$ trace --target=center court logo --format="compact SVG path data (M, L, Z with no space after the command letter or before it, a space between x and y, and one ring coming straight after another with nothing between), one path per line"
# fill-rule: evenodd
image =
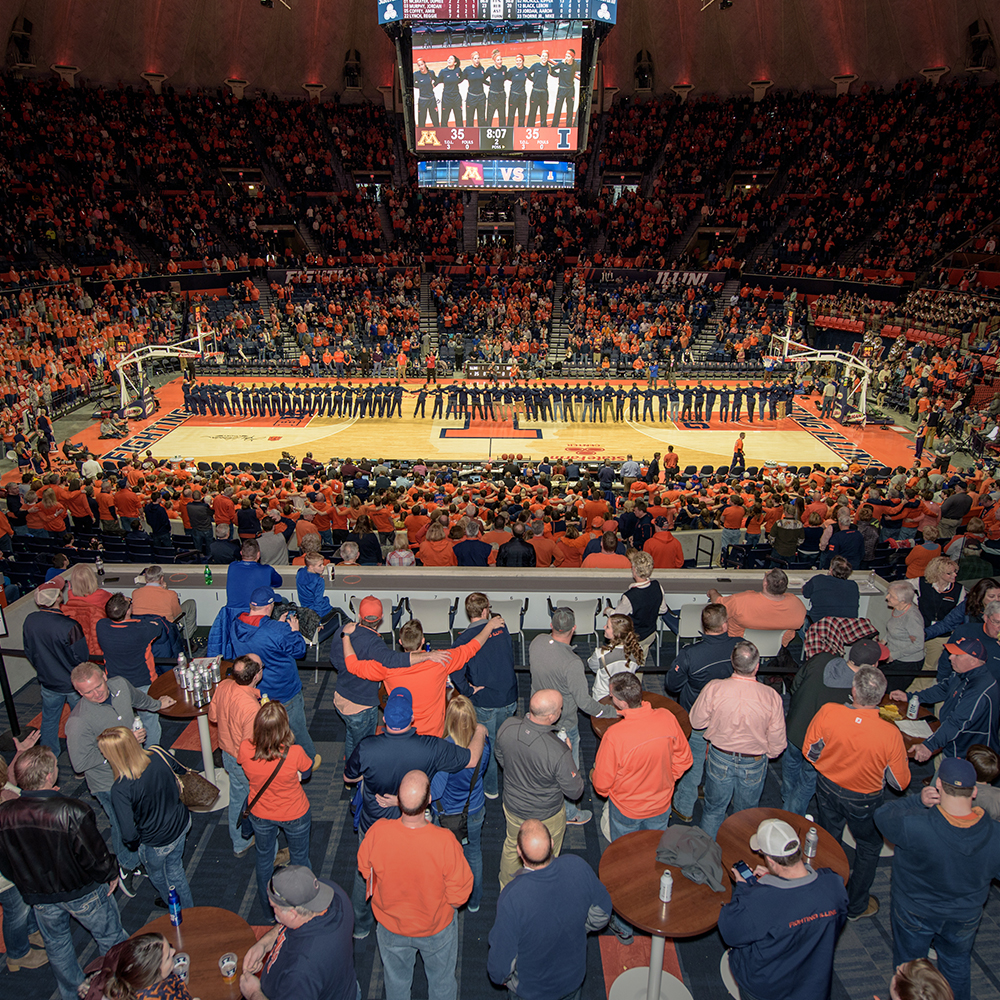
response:
M422 130L420 137L417 143L418 146L440 146L441 144L440 140L438 139L434 130Z

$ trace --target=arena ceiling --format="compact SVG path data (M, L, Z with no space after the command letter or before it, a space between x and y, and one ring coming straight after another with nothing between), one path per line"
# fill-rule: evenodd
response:
M619 0L619 20L603 51L606 82L627 93L634 89L634 60L642 50L652 56L655 92L666 92L673 83L692 84L695 92L747 93L750 80L769 79L780 89L832 88L831 76L856 73L860 81L890 86L929 67L949 66L956 72L965 70L970 49L969 26L976 20L1000 32L1000 0L736 0L724 11L717 0L702 10L707 0ZM247 80L251 87L287 95L302 94L302 83L325 82L328 94L341 90L346 52L360 53L365 95L378 100L378 87L392 84L393 48L377 24L375 0L288 0L268 9L257 0L0 0L0 25L8 33L25 17L32 23L31 56L40 72L55 64L78 65L81 77L91 81L140 83L141 72L163 73L174 87L218 86L227 76Z

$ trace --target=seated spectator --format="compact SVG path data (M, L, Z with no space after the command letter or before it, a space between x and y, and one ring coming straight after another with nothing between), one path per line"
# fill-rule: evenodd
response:
M741 637L747 628L771 630L785 629L781 643L785 647L805 620L806 608L798 597L787 593L788 575L777 567L764 573L762 591L745 591L724 597L718 590L712 588L706 593L710 602L725 604L728 612L728 631L731 636Z
M656 533L644 543L643 550L653 557L654 567L658 569L678 569L684 567L684 556L681 543L673 534L665 517L657 517L654 522Z
M340 566L358 566L359 549L357 543L352 541L346 541L340 546L339 551Z
M189 1000L191 996L184 979L174 971L174 957L176 950L161 933L150 932L133 937L115 947L115 969L108 979L103 991L108 1000Z
M410 547L406 530L396 530L392 548L386 556L385 565L402 567L415 565L416 559Z
M911 580L922 577L930 561L942 553L941 547L937 542L939 531L935 525L928 524L919 529L924 541L914 546L907 555L905 559L906 567L906 577Z
M209 564L218 565L228 565L234 562L240 554L240 544L230 540L230 526L226 524L216 524L214 528L214 538L209 547L207 560Z
M847 618L858 618L860 597L857 583L849 579L853 571L851 564L845 557L838 555L833 557L828 574L812 576L802 588L802 596L811 602L807 615L810 624L828 616Z
M433 523L428 527L427 532L416 553L417 557L424 566L457 566L457 560L452 542L447 536L447 530L444 523L439 520Z
M631 568L631 563L627 556L616 551L620 543L615 531L604 531L601 537L601 549L586 556L582 563L582 568L598 569L603 568Z
M464 536L454 547L453 552L459 566L470 566L487 567L492 547L480 538L481 530L478 520L472 519L465 525Z

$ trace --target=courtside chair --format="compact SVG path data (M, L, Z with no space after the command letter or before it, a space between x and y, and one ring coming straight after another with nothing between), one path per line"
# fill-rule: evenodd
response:
M448 633L450 643L454 641L454 619L457 611L459 600L457 596L452 603L448 604L446 599L432 600L426 600L411 598L405 598L406 607L409 614L409 620L416 619L420 621L425 635Z
M681 606L679 614L679 624L677 638L678 648L683 644L688 644L685 640L692 642L697 641L701 635L701 611L705 605L699 604L686 604Z
M499 615L503 617L508 630L512 638L519 637L521 648L521 665L526 665L526 653L525 638L523 630L523 622L529 603L529 598L522 599L491 601L491 611L493 615Z
M551 598L547 598L550 616L559 607L569 608L575 613L576 635L592 635L597 643L599 630L597 622L601 607L601 600L597 598L575 600L559 600L557 604L553 604Z
M743 638L757 647L762 662L779 654L782 647L782 640L785 630L746 629Z

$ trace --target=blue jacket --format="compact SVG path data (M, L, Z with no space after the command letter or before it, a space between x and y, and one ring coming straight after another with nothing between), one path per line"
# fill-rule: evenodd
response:
M468 538L454 546L454 551L458 566L468 566L487 567L488 559L493 547L478 538Z
M258 654L264 664L262 681L258 686L260 691L271 699L282 702L288 701L302 690L296 660L304 656L307 648L305 640L298 632L294 632L287 623L264 617L248 622L240 615L233 620L231 635L234 654L238 656L248 653Z
M277 587L282 585L282 578L271 566L254 562L240 561L229 564L227 571L227 607L248 610L253 591L260 587Z
M505 625L492 631L480 650L465 666L463 670L452 675L452 679L459 692L470 698L475 706L485 708L505 707L517 701L517 682L515 674L512 638ZM467 644L482 631L483 623L479 622L470 625L455 641L455 647ZM484 689L473 694L472 685L480 686Z
M975 744L986 744L996 751L1000 751L997 732L1000 719L1000 690L986 665L962 674L954 672L947 680L918 692L920 704L942 703L937 715L942 725L923 745L930 751L942 750L944 757L965 757L969 747Z
M830 994L835 945L840 932L846 922L848 898L842 878L830 869L823 868L800 880L786 880L770 875L762 877L756 885L734 884L731 903L722 906L717 929L730 948L730 967L736 981L754 995L765 996L770 1000L826 1000Z
M582 984L587 968L587 932L598 930L606 924L612 912L611 896L586 861L577 855L564 854L540 870L521 869L499 895L495 922L489 936L488 975L494 983L507 986L524 1000L547 1000L572 993Z
M956 827L949 822L938 807L926 808L915 795L883 804L874 814L876 824L883 835L896 846L893 864L893 909L898 904L915 911L958 919L980 913L989 895L992 878L1000 877L1000 826L986 814L971 827Z
M447 814L462 813L468 801L469 815L473 815L485 806L484 777L488 766L491 749L489 738L486 738L475 786L470 796L470 785L475 768L466 768L453 774L441 770L432 778L431 787L432 809ZM448 735L446 742L454 744L454 740Z
M311 609L322 617L333 611L332 606L325 594L325 580L323 576L309 572L309 568L304 566L297 571L296 582L298 601L300 606Z

